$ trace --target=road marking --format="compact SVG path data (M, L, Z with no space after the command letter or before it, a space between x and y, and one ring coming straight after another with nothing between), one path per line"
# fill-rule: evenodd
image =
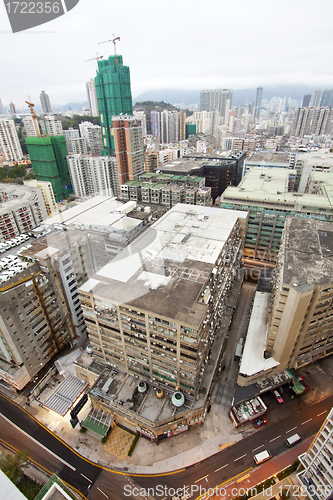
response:
M87 477L83 474L81 472L81 476L83 477L91 483L92 483L92 480Z
M37 444L46 451L53 456L62 463L74 471L76 471L76 468L71 465L46 447L34 438L24 431L2 414L2 418L5 420L27 437L31 440Z
M309 419L308 420L303 422L301 425L303 425L311 421L313 419L311 418Z
M196 483L202 480L203 479L207 478L209 475L207 475L195 481L195 483Z
M281 435L278 436L270 440L269 442L272 442L281 437Z
M265 445L263 444L258 447L252 450L252 452L253 452L263 447Z
M96 488L107 498L109 498L108 495L107 495L98 487Z
M222 450L226 448L227 447L231 446L233 443L234 442L229 442L223 445L219 444L220 449Z
M247 454L242 455L244 456L239 457L233 461L235 462L246 456Z
M285 432L288 433L292 431L297 429L297 426Z
M225 464L225 465L221 467L214 471L216 472L228 466L228 464Z
M318 417L326 413L327 413L328 410L326 410L322 412L318 414L317 413L317 417Z
M242 477L237 480L237 484L241 482L251 476L249 475L251 474L246 474L246 475Z

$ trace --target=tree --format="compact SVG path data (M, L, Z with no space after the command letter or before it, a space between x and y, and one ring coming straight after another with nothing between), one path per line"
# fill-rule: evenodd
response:
M21 481L24 475L24 470L29 466L28 461L28 454L26 450L18 451L15 455L10 455L2 454L0 457L0 470L2 470L12 482L16 485Z

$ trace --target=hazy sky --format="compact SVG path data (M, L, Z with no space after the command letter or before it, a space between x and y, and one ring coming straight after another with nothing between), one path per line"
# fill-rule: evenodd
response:
M0 4L0 97L4 105L14 102L21 109L29 94L32 101L39 104L40 91L45 89L53 105L86 100L85 84L96 72L96 63L84 61L95 56L97 51L105 57L113 53L113 43L97 45L102 41L112 38L112 33L122 38L117 45L117 52L123 55L124 64L130 66L133 97L151 89L163 88L182 89L229 88L235 89L286 83L310 85L333 88L333 33L332 26L333 0L231 0L167 0L80 0L77 6L64 15L48 23L21 33L12 34L4 3Z

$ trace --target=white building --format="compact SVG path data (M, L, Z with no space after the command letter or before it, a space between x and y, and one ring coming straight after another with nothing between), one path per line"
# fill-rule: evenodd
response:
M333 407L328 414L326 419L307 452L298 458L305 469L297 475L302 486L305 487L308 497L314 500L325 500L331 498L333 489Z
M14 123L13 119L0 119L0 146L3 150L5 157L7 161L18 161L23 158L23 154Z
M146 137L147 135L146 116L145 112L143 111L135 111L134 109L133 113L133 117L136 119L141 121L142 129L142 133L143 137Z
M73 190L76 196L83 197L94 194L98 194L108 196L118 195L119 193L118 175L116 159L112 157L103 156L99 157L86 156L78 154L67 155L67 162L72 182Z
M27 137L36 137L40 135L40 131L39 126L37 120L33 120L32 116L30 115L23 118L23 122Z
M100 152L103 148L103 144L101 131L101 127L90 122L86 121L79 124L79 128L81 137L85 140L89 153L93 156L99 156Z
M94 78L91 78L86 84L87 95L88 99L90 115L93 116L99 116L99 113L97 100L96 91Z
M64 133L66 141L67 149L69 153L73 153L74 152L73 150L72 141L79 138L80 136L79 130L78 130L71 127L69 129L64 131Z
M59 212L57 204L55 200L53 189L51 183L46 181L41 181L34 179L28 181L24 181L24 185L30 187L35 187L40 189L41 191L48 217L56 216Z
M40 121L40 125L43 136L44 135L54 136L59 135L64 135L64 132L62 127L62 123L60 120L56 120L54 116L52 115L48 116L48 115L44 117L44 119Z

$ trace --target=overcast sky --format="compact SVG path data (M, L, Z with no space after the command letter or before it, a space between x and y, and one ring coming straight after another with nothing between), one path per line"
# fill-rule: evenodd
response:
M22 108L29 94L32 101L39 104L39 92L44 89L50 97L51 105L62 104L72 101L80 102L86 100L85 82L96 74L96 63L84 61L95 56L97 51L106 58L113 53L113 43L97 45L102 41L112 38L112 33L122 38L117 45L117 52L123 55L124 64L130 67L133 98L145 91L161 88L182 89L227 88L236 89L288 83L318 86L322 88L333 88L333 35L332 24L333 0L231 0L167 0L79 0L79 4L65 15L38 27L13 35L3 1L0 6L0 97L4 105L14 102L17 108Z

